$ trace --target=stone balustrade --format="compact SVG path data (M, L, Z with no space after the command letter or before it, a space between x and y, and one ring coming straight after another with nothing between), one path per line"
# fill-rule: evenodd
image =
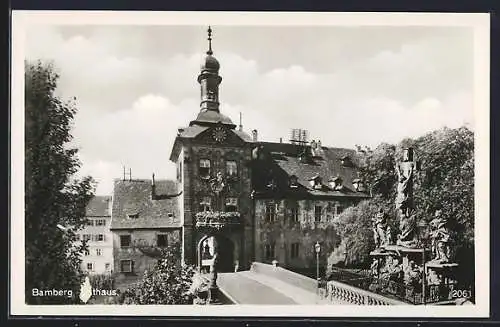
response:
M330 301L338 303L339 302L349 305L407 305L407 303L386 297L345 284L335 281L328 281L326 288L326 296Z

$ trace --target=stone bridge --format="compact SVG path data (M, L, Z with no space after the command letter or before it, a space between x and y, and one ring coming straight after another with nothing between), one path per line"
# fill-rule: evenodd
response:
M305 305L317 304L378 305L406 305L406 303L392 299L342 283L334 281L329 281L326 286L319 289L316 280L293 272L280 267L254 262L250 270L233 273L222 273L218 275L217 283L222 294L226 301L235 304L258 304L271 305L300 304Z

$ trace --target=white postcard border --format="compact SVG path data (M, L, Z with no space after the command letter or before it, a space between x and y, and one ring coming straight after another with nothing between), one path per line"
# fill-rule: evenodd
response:
M489 222L490 218L489 199L489 152L489 97L490 27L489 14L483 13L339 13L203 12L161 12L47 11L12 11L11 137L11 160L10 275L10 311L11 315L100 316L224 316L336 317L445 317L449 318L488 317L490 306L490 263ZM25 304L24 297L25 256L24 251L24 52L25 31L28 26L34 24L71 25L116 25L214 25L255 25L278 26L294 25L381 26L409 25L420 26L466 26L474 29L474 79L475 183L475 278L476 304L469 306L362 306L348 306L316 305L312 306L298 305L277 306L259 305L210 306L126 305L102 305L32 306Z

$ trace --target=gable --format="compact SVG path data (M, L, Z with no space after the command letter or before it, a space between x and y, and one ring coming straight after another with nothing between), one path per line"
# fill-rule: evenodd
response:
M246 142L236 131L222 124L218 124L208 128L204 131L200 133L194 138L196 141L216 147L217 146L243 146Z

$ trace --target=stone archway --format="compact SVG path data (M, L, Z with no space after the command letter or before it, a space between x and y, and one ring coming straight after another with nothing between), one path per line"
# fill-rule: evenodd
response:
M197 256L196 260L199 272L200 271L208 272L213 259L214 254L217 252L217 266L216 268L218 272L234 272L235 266L235 260L239 256L236 252L238 248L230 237L220 234L206 234L199 239L196 250Z

